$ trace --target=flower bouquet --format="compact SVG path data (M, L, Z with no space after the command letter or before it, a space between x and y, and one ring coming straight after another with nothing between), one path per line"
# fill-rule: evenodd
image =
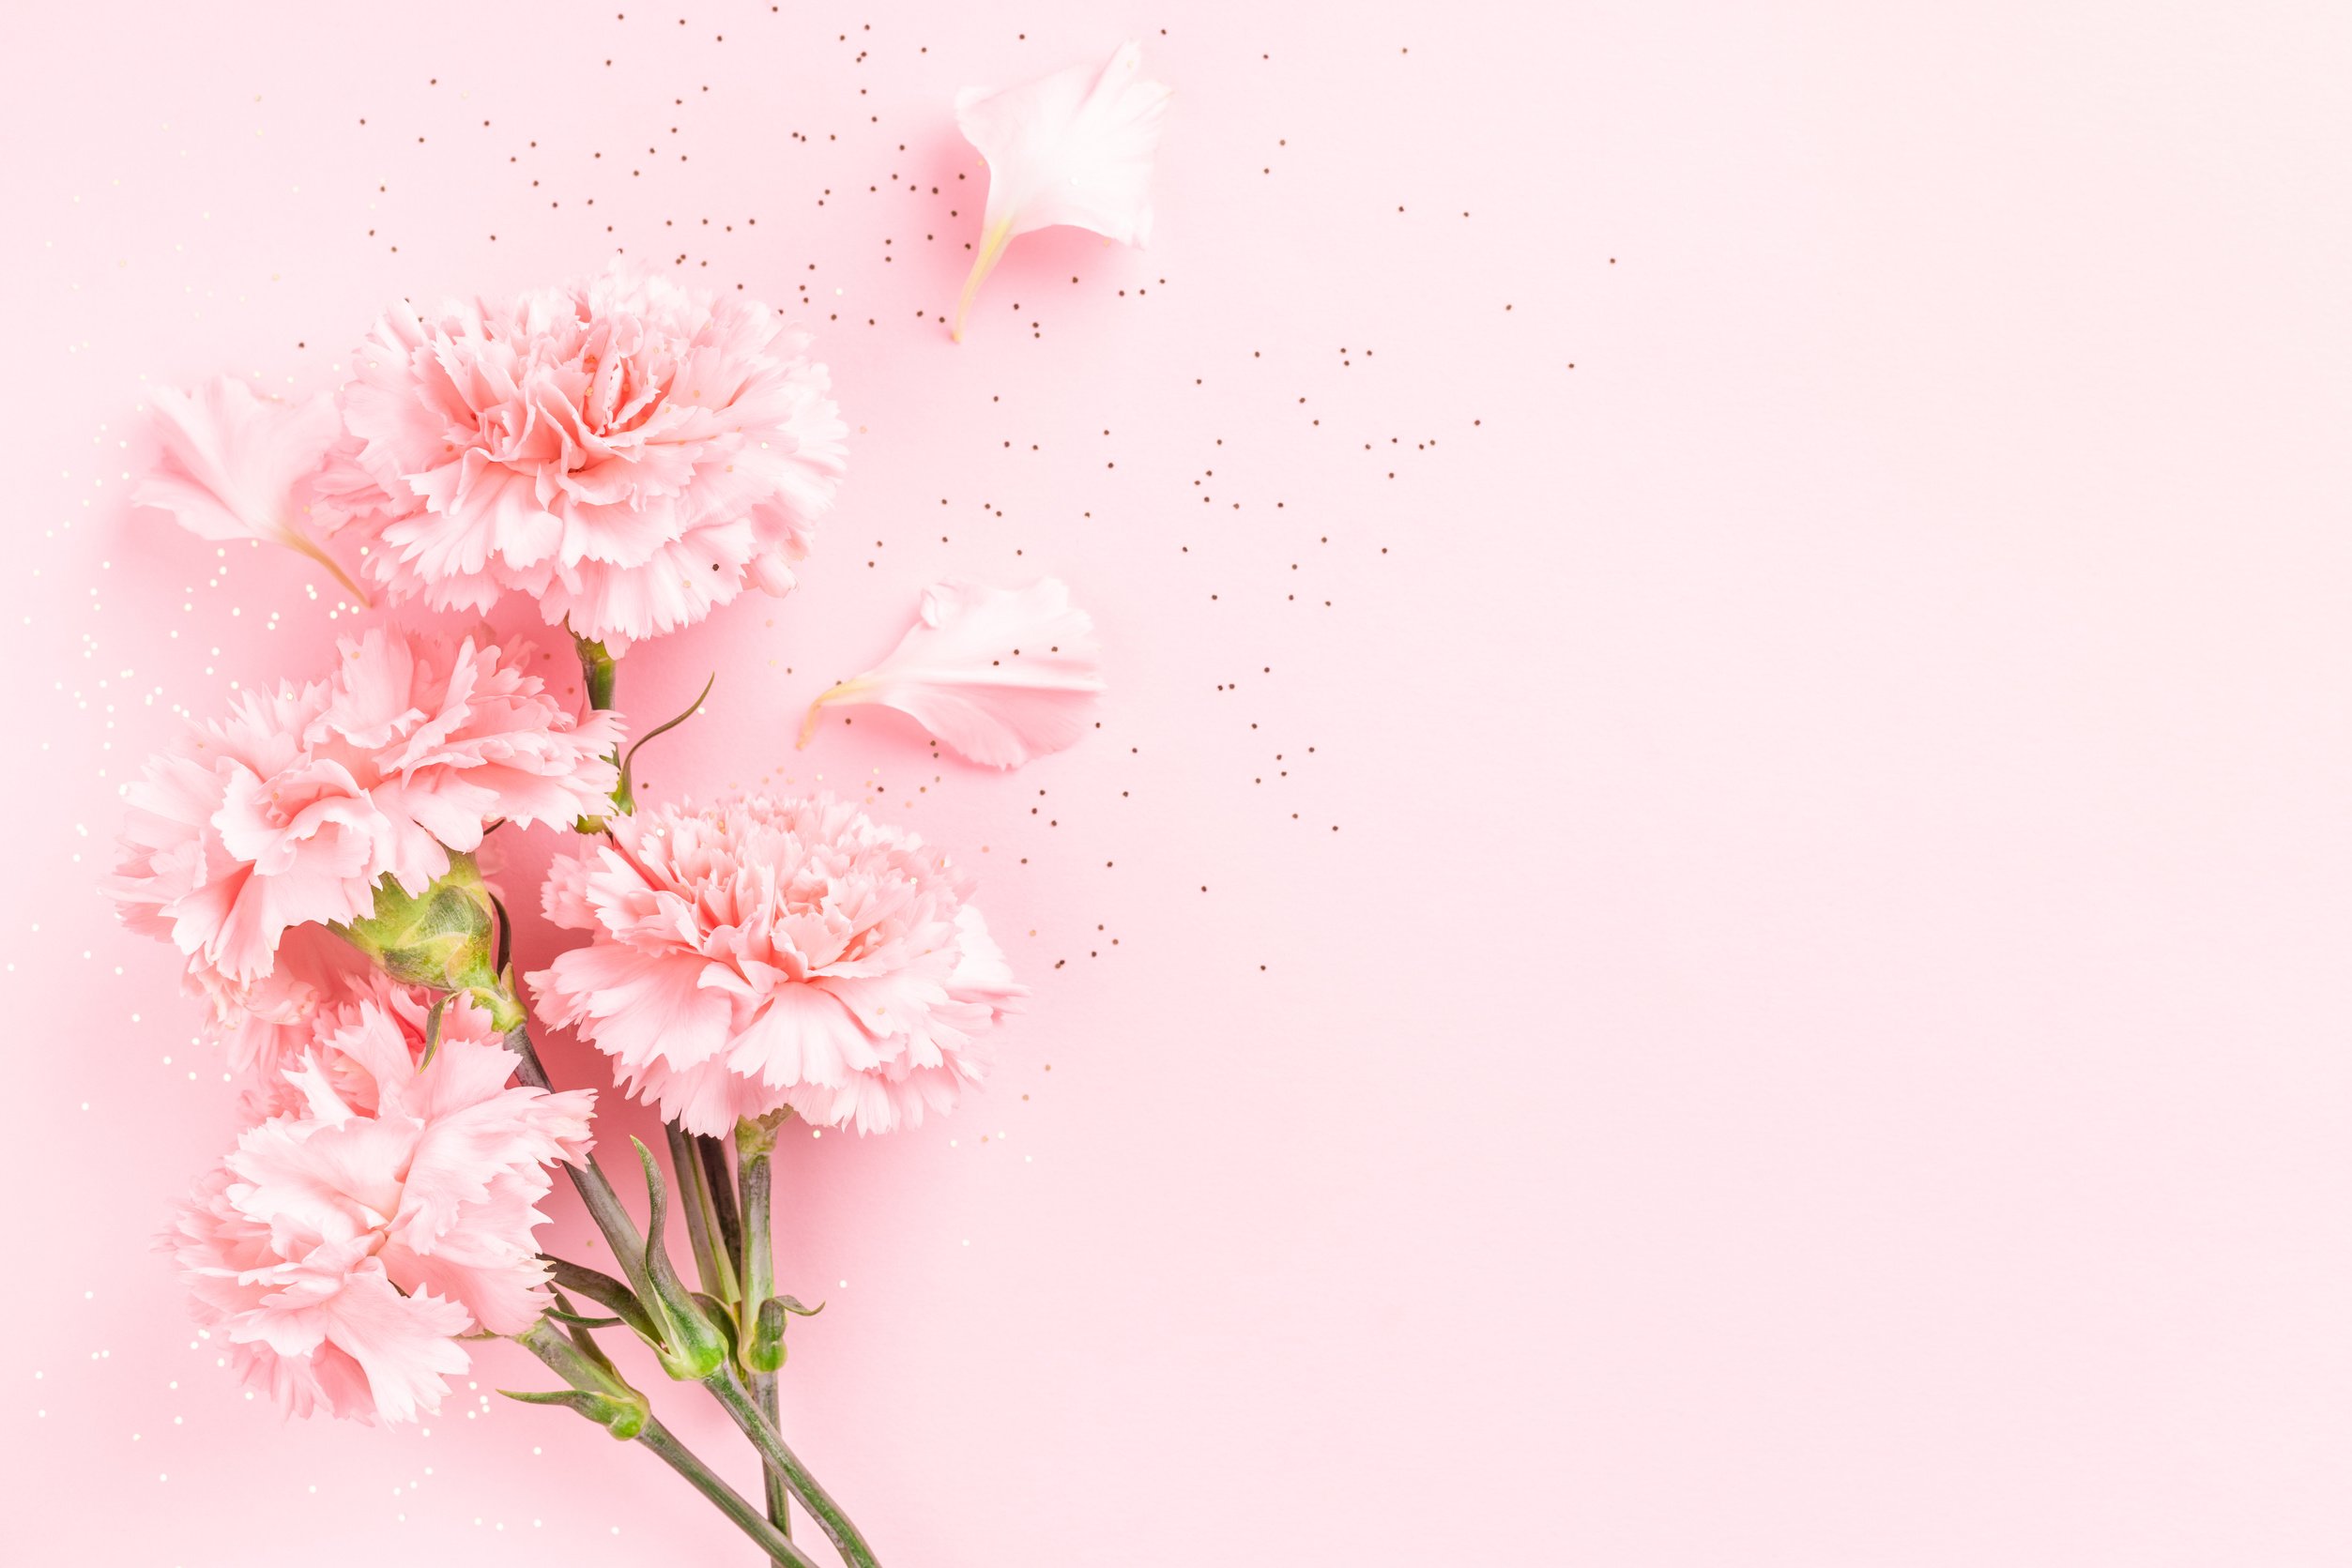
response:
M806 341L766 308L621 265L511 299L388 311L365 337L344 387L304 403L265 402L234 379L153 400L161 455L137 498L206 538L269 540L318 561L358 602L479 615L518 601L571 642L586 707L561 701L542 671L555 655L487 629L442 632L389 617L343 639L331 671L240 696L151 760L133 785L111 894L127 923L172 945L237 1083L243 1131L160 1238L237 1375L290 1413L396 1423L435 1409L478 1339L509 1337L544 1362L558 1386L510 1397L564 1408L659 1455L779 1564L813 1561L792 1534L795 1503L847 1563L873 1568L868 1540L781 1433L777 1387L789 1319L817 1310L777 1288L771 1240L771 1153L787 1120L879 1134L948 1111L985 1075L992 1030L1024 996L952 859L833 798L640 802L634 784L636 750L695 711L639 732L616 706L619 666L634 645L692 627L751 587L786 594L844 475L846 428ZM1077 740L1102 683L1091 622L1051 579L1021 589L939 583L891 659L818 696L799 738L806 746L827 708L865 702L898 708L978 764L1009 767ZM959 117L992 166L989 209L965 306L1014 235L1064 221L1136 241L1149 226L1143 182L1167 92L1140 79L1132 45L1107 66L959 100ZM634 1208L592 1152L596 1092L549 1083L533 1028L570 1028L611 1059L618 1087L661 1114L665 1148L631 1150L646 1198ZM765 1496L744 1498L680 1442L598 1337L634 1334L667 1378L712 1397L761 1460ZM587 938L529 975L513 966L514 908L480 856L497 835L534 828L567 834L536 901L546 922ZM559 1167L610 1248L615 1273L542 1251L535 1240ZM671 1257L671 1231L684 1230L692 1277Z

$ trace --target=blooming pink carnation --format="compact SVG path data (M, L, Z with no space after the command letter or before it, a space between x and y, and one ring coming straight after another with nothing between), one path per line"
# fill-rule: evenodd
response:
M268 974L251 981L237 981L210 967L191 962L187 971L186 984L210 1003L209 1031L224 1047L229 1070L251 1080L259 1075L274 1075L287 1060L307 1051L313 1038L313 1020L319 1010L359 994L380 972L366 955L328 926L307 924L287 929L282 936Z
M370 968L347 980L331 999L322 999L284 1031L296 1043L256 1059L244 1075L240 1107L252 1123L305 1110L311 1080L304 1067L319 1072L345 1103L366 1115L376 1109L375 1084L364 1059L345 1049L345 1043L363 1024L373 1035L387 1026L395 1031L414 1058L421 1058L433 1042L503 1046L503 1037L487 1011L465 993L439 993L396 982L379 970ZM437 1028L430 1021L436 1003L441 1014Z
M965 904L971 881L913 835L878 823L830 796L777 802L761 797L699 812L663 806L613 821L609 845L557 855L543 891L544 912L558 925L593 932L593 939L531 977L542 1018L554 1027L571 1026L614 1058L621 1084L699 1134L722 1135L739 1119L787 1106L811 1121L883 1132L953 1107L962 1086L984 1076L983 1034L1022 995L979 912Z
M532 1241L553 1161L585 1159L593 1108L592 1091L550 1092L507 1085L515 1058L498 1045L445 1035L428 1063L417 1064L409 1033L385 1007L364 1000L320 1032L318 1049L286 1074L290 1108L245 1133L224 1165L200 1182L160 1243L183 1268L200 1321L223 1330L240 1376L292 1412L398 1422L436 1408L450 1376L469 1364L454 1336L479 1330L505 1335L526 1331L547 1302L546 1270Z
M188 958L191 982L228 1012L255 1008L265 1028L245 1049L266 1058L281 1028L335 990L336 960L318 950L316 932L276 971L287 932L325 922L346 922L373 912L374 887L387 875L416 894L449 869L451 852L478 848L486 827L502 820L566 823L609 805L619 721L601 712L577 722L523 667L530 650L431 637L388 627L342 642L342 664L328 681L244 694L227 720L204 725L152 761L126 795L130 806L111 893L130 927L171 939Z
M508 303L451 302L429 319L402 305L385 315L359 352L359 373L343 393L344 419L374 493L353 483L349 448L329 464L312 503L318 517L367 539L368 571L399 596L418 595L435 607L485 610L505 591L536 600L544 617L620 652L631 642L693 624L751 583L782 595L844 468L846 429L829 394L829 377L768 307L618 265L588 281L530 292Z

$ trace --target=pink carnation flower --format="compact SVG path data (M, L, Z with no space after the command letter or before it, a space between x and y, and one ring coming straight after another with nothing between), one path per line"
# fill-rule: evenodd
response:
M413 1057L422 1058L431 1041L504 1047L504 1041L487 1011L465 994L436 993L395 982L379 970L369 968L346 981L333 998L318 1000L282 1032L292 1043L280 1043L273 1055L256 1059L245 1073L240 1106L251 1123L305 1111L311 1080L304 1068L322 1073L344 1102L366 1115L377 1107L375 1088L363 1053L356 1056L344 1043L356 1028L393 1029ZM441 1014L436 1031L431 1025L431 1012L437 1002Z
M509 1335L526 1331L549 1299L533 1239L553 1161L586 1158L594 1094L508 1087L514 1058L497 1045L444 1035L430 1062L418 1066L412 1035L388 1009L365 1000L320 1029L317 1049L285 1076L293 1106L244 1134L224 1165L200 1182L160 1243L182 1266L199 1320L223 1331L240 1376L290 1412L399 1422L436 1408L451 1376L469 1364L454 1336L478 1331Z
M398 596L420 596L435 607L485 610L505 591L534 599L545 619L620 651L631 642L695 624L750 583L784 594L844 468L846 429L830 396L827 373L765 305L695 290L619 264L588 281L527 293L509 303L452 302L428 319L403 305L384 316L359 353L359 373L343 394L344 417L374 493L352 485L345 453L330 464L313 506L368 540L368 571Z
M307 1051L313 1041L314 1017L321 1009L362 994L380 972L370 959L335 931L323 925L301 925L283 933L268 974L251 981L237 981L206 965L191 964L186 975L189 987L210 1003L209 1033L224 1047L229 1070L248 1079L276 1074L286 1062Z
M152 761L126 796L130 804L116 874L107 886L130 927L172 940L188 958L191 982L225 1009L254 1008L278 1024L332 990L332 962L306 945L297 972L278 976L276 960L289 931L371 914L376 884L388 875L416 894L449 869L451 852L478 848L486 827L500 821L566 823L609 805L619 720L602 712L577 722L522 666L529 652L379 628L342 643L342 664L328 680L244 695L226 720L204 725Z
M721 1135L740 1119L787 1107L814 1122L883 1132L953 1107L962 1087L985 1074L984 1033L1022 995L979 912L965 903L971 882L913 835L879 824L832 797L780 801L758 798L699 812L663 806L613 821L609 845L557 855L542 894L548 919L594 936L530 978L543 1020L577 1030L613 1058L621 1084L695 1133Z

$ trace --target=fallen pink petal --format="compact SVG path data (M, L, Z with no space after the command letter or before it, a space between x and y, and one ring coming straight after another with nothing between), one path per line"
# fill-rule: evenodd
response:
M1009 769L1074 744L1086 734L1105 684L1098 643L1091 617L1072 604L1064 584L1046 578L1021 590L951 580L924 589L916 624L883 662L818 694L804 715L796 745L806 748L828 709L866 705L889 708L908 715L961 755L985 766Z
M221 375L186 393L165 386L149 393L160 452L155 465L132 493L132 504L167 512L193 535L210 540L252 540L289 548L320 565L364 606L369 597L314 535L305 497L341 432L333 399L323 394L293 402L266 400L238 379Z
M1140 45L1123 43L1103 66L1076 66L1004 90L966 87L955 98L956 127L986 161L989 187L975 258L958 301L952 332L959 342L978 291L1014 239L1032 231L1063 224L1086 229L1124 245L1143 246L1152 229L1151 176L1171 90L1143 75Z

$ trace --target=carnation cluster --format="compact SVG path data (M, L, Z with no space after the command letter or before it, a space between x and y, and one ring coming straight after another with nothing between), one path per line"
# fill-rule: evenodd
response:
M166 945L222 1055L242 1130L158 1238L237 1374L289 1413L396 1423L434 1412L484 1342L512 1340L562 1385L511 1397L562 1408L653 1451L776 1563L814 1568L791 1533L797 1508L850 1568L879 1568L866 1537L782 1436L778 1387L790 1319L814 1313L774 1278L771 1173L787 1124L888 1134L948 1112L985 1082L999 1023L1026 997L952 857L843 799L749 798L699 806L636 799L636 749L694 714L631 725L614 707L621 660L643 643L688 631L746 589L794 590L844 476L848 430L806 336L764 304L619 260L575 280L498 297L387 309L359 341L344 385L297 402L267 399L234 378L154 396L155 459L133 500L206 539L290 547L332 575L364 622L315 677L242 692L166 745L130 784L110 894L127 925ZM1082 739L1105 684L1093 624L1058 580L1007 586L954 579L924 586L892 653L808 700L800 746L851 707L881 709L980 766L1009 769ZM957 99L957 120L990 166L985 233L953 331L959 338L982 281L1017 235L1063 222L1138 244L1150 230L1149 167L1168 99L1128 44L1107 63ZM761 1461L764 1496L747 1499L664 1426L598 1335L633 1335L666 1378L708 1393ZM583 1040L662 1125L662 1152L630 1139L646 1201L633 1205L593 1154L594 1090L553 1087L533 1028ZM547 1201L562 1170L603 1243L585 1259L546 1251ZM537 899L499 886L499 845L534 830L557 841ZM581 938L521 975L512 909ZM518 621L559 630L544 647L510 630ZM671 1229L684 1229L694 1280L671 1257Z

